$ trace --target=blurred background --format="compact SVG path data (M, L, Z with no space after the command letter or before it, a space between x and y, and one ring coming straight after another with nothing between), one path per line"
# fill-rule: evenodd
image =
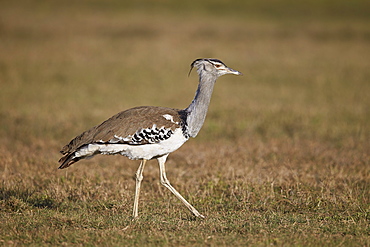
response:
M0 244L83 245L102 242L106 246L120 246L123 239L132 245L163 245L173 243L177 246L197 245L272 245L313 246L368 245L370 158L370 0L310 0L304 1L282 0L205 0L201 1L139 0L52 0L0 0L0 218L4 219L0 228ZM97 157L92 160L80 162L69 169L57 170L60 149L77 135L120 111L139 105L149 105L186 108L193 98L198 82L195 70L188 77L191 61L205 57L218 58L230 67L242 72L243 76L224 76L217 81L207 118L200 134L168 158L168 177L176 188L204 214L211 216L203 221L193 220L177 199L162 188L158 180L158 167L152 162L146 167L140 207L141 220L136 222L131 221L135 171L139 163L120 157Z
M370 3L364 0L347 1L315 0L301 2L288 0L266 1L218 0L206 1L120 1L116 0L100 1L41 1L19 0L15 1L1 1L0 16L0 144L2 148L11 150L25 146L50 150L54 159L59 148L77 134L122 110L139 105L152 105L185 108L193 98L197 83L197 76L194 72L188 77L189 65L195 58L208 57L220 59L232 68L243 72L243 77L226 76L218 81L213 97L208 117L199 139L206 141L219 139L228 141L273 138L305 139L328 142L337 145L368 145L369 133L370 45Z

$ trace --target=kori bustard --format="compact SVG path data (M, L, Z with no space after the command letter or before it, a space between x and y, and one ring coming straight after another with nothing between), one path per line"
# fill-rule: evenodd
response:
M119 154L134 160L142 160L136 173L136 185L133 212L133 218L138 217L138 205L141 182L143 179L143 171L147 160L158 159L160 174L160 182L173 193L176 197L182 201L185 205L195 216L205 218L193 206L182 197L178 191L173 188L166 176L165 166L165 162L169 154L179 148L191 137L196 137L204 122L210 101L213 89L217 78L223 75L228 74L241 75L241 73L228 67L221 61L217 59L196 59L191 65L190 72L195 67L199 76L199 84L194 99L188 107L182 110L162 107L149 106L145 106L128 109L117 114L100 124L84 132L75 138L67 145L62 148L61 152L64 156L59 161L60 165L59 169L67 168L74 163L82 159L89 158L95 155L100 154L110 155Z

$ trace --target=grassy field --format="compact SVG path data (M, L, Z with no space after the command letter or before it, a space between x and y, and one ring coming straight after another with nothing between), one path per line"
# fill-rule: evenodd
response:
M86 246L267 246L370 246L370 5L368 1L301 1L279 0L270 5L267 1L152 1L20 1L0 1L0 246L35 246L45 245ZM169 156L167 175L173 186L205 216L204 220L197 219L168 191L160 185L157 161L150 161L146 167L139 207L140 218L134 222L131 217L135 184L134 175L139 163L123 157L103 156L80 162L65 170L58 170L59 149L78 134L122 110L139 105L153 105L185 108L193 98L197 83L196 72L187 77L191 61L200 57L217 57L233 68L244 73L244 77L226 76L218 79L205 125L197 137Z

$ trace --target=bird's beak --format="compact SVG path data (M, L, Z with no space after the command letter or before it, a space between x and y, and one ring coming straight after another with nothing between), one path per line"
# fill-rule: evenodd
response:
M227 68L227 73L237 75L243 75L241 72L234 70L230 68Z

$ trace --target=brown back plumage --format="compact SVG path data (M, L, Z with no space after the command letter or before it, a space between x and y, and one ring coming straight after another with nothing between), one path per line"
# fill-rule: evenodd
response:
M59 161L62 165L61 169L67 167L79 160L71 161L71 155L80 148L86 145L94 143L106 143L118 136L124 138L134 135L136 132L146 128L152 128L154 124L159 128L163 127L167 129L171 129L173 131L181 126L181 118L179 114L179 110L162 107L143 106L129 109L121 112L113 116L99 125L96 126L84 132L70 141L70 143L63 147L60 152L64 155ZM173 117L173 121L167 119L162 115L166 115L167 114Z

